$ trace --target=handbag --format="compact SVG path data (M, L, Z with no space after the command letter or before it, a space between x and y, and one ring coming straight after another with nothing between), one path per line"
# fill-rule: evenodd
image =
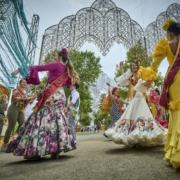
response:
M0 113L0 117L3 121L3 125L6 125L7 123L7 117L1 114Z

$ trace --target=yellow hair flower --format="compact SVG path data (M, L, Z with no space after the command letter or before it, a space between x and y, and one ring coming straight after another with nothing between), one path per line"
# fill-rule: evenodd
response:
M166 31L168 30L171 23L176 22L174 20L170 19L169 19L165 21L162 27L163 30Z

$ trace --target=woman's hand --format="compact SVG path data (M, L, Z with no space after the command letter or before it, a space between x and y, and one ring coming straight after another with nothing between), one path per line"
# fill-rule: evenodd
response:
M119 65L121 68L123 65L123 61L121 61Z
M110 88L110 84L109 83L105 83L109 86Z
M63 110L65 114L66 112L67 114L68 109L66 106Z
M153 82L154 81L147 81L144 83L142 84L147 87L147 89L151 87Z
M36 95L32 95L28 97L28 100L36 99Z

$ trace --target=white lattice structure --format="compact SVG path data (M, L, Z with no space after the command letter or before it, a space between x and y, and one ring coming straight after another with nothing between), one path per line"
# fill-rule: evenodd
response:
M97 46L104 56L108 53L111 47L116 42L123 45L127 49L131 48L140 39L147 47L148 54L152 53L154 46L160 38L165 37L165 34L162 30L162 24L166 18L170 18L174 19L180 23L180 4L173 4L168 7L166 11L159 14L155 22L148 25L144 32L142 28L136 21L131 19L128 13L122 9L116 6L113 1L109 0L97 0L89 7L81 9L74 15L66 17L59 22L59 24L54 25L46 29L43 37L40 58L38 63L42 64L45 57L49 53L56 49L60 49L64 46L70 50L75 49L77 50L82 47L85 42L93 42Z

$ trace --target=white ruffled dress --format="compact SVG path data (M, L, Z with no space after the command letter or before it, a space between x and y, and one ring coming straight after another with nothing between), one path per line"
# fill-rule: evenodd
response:
M147 92L151 89L147 89L143 84L143 81L139 78L138 82L134 88L137 91L134 97L131 101L119 120L114 124L114 126L105 131L105 134L113 141L118 144L123 144L127 146L133 146L137 144L141 146L155 146L159 144L161 144L165 141L167 132L167 129L163 127L154 119L146 102L143 93ZM127 74L126 73L124 74L118 78L118 84L124 85L128 85L127 80L125 83L125 77ZM128 75L126 79L129 79Z

